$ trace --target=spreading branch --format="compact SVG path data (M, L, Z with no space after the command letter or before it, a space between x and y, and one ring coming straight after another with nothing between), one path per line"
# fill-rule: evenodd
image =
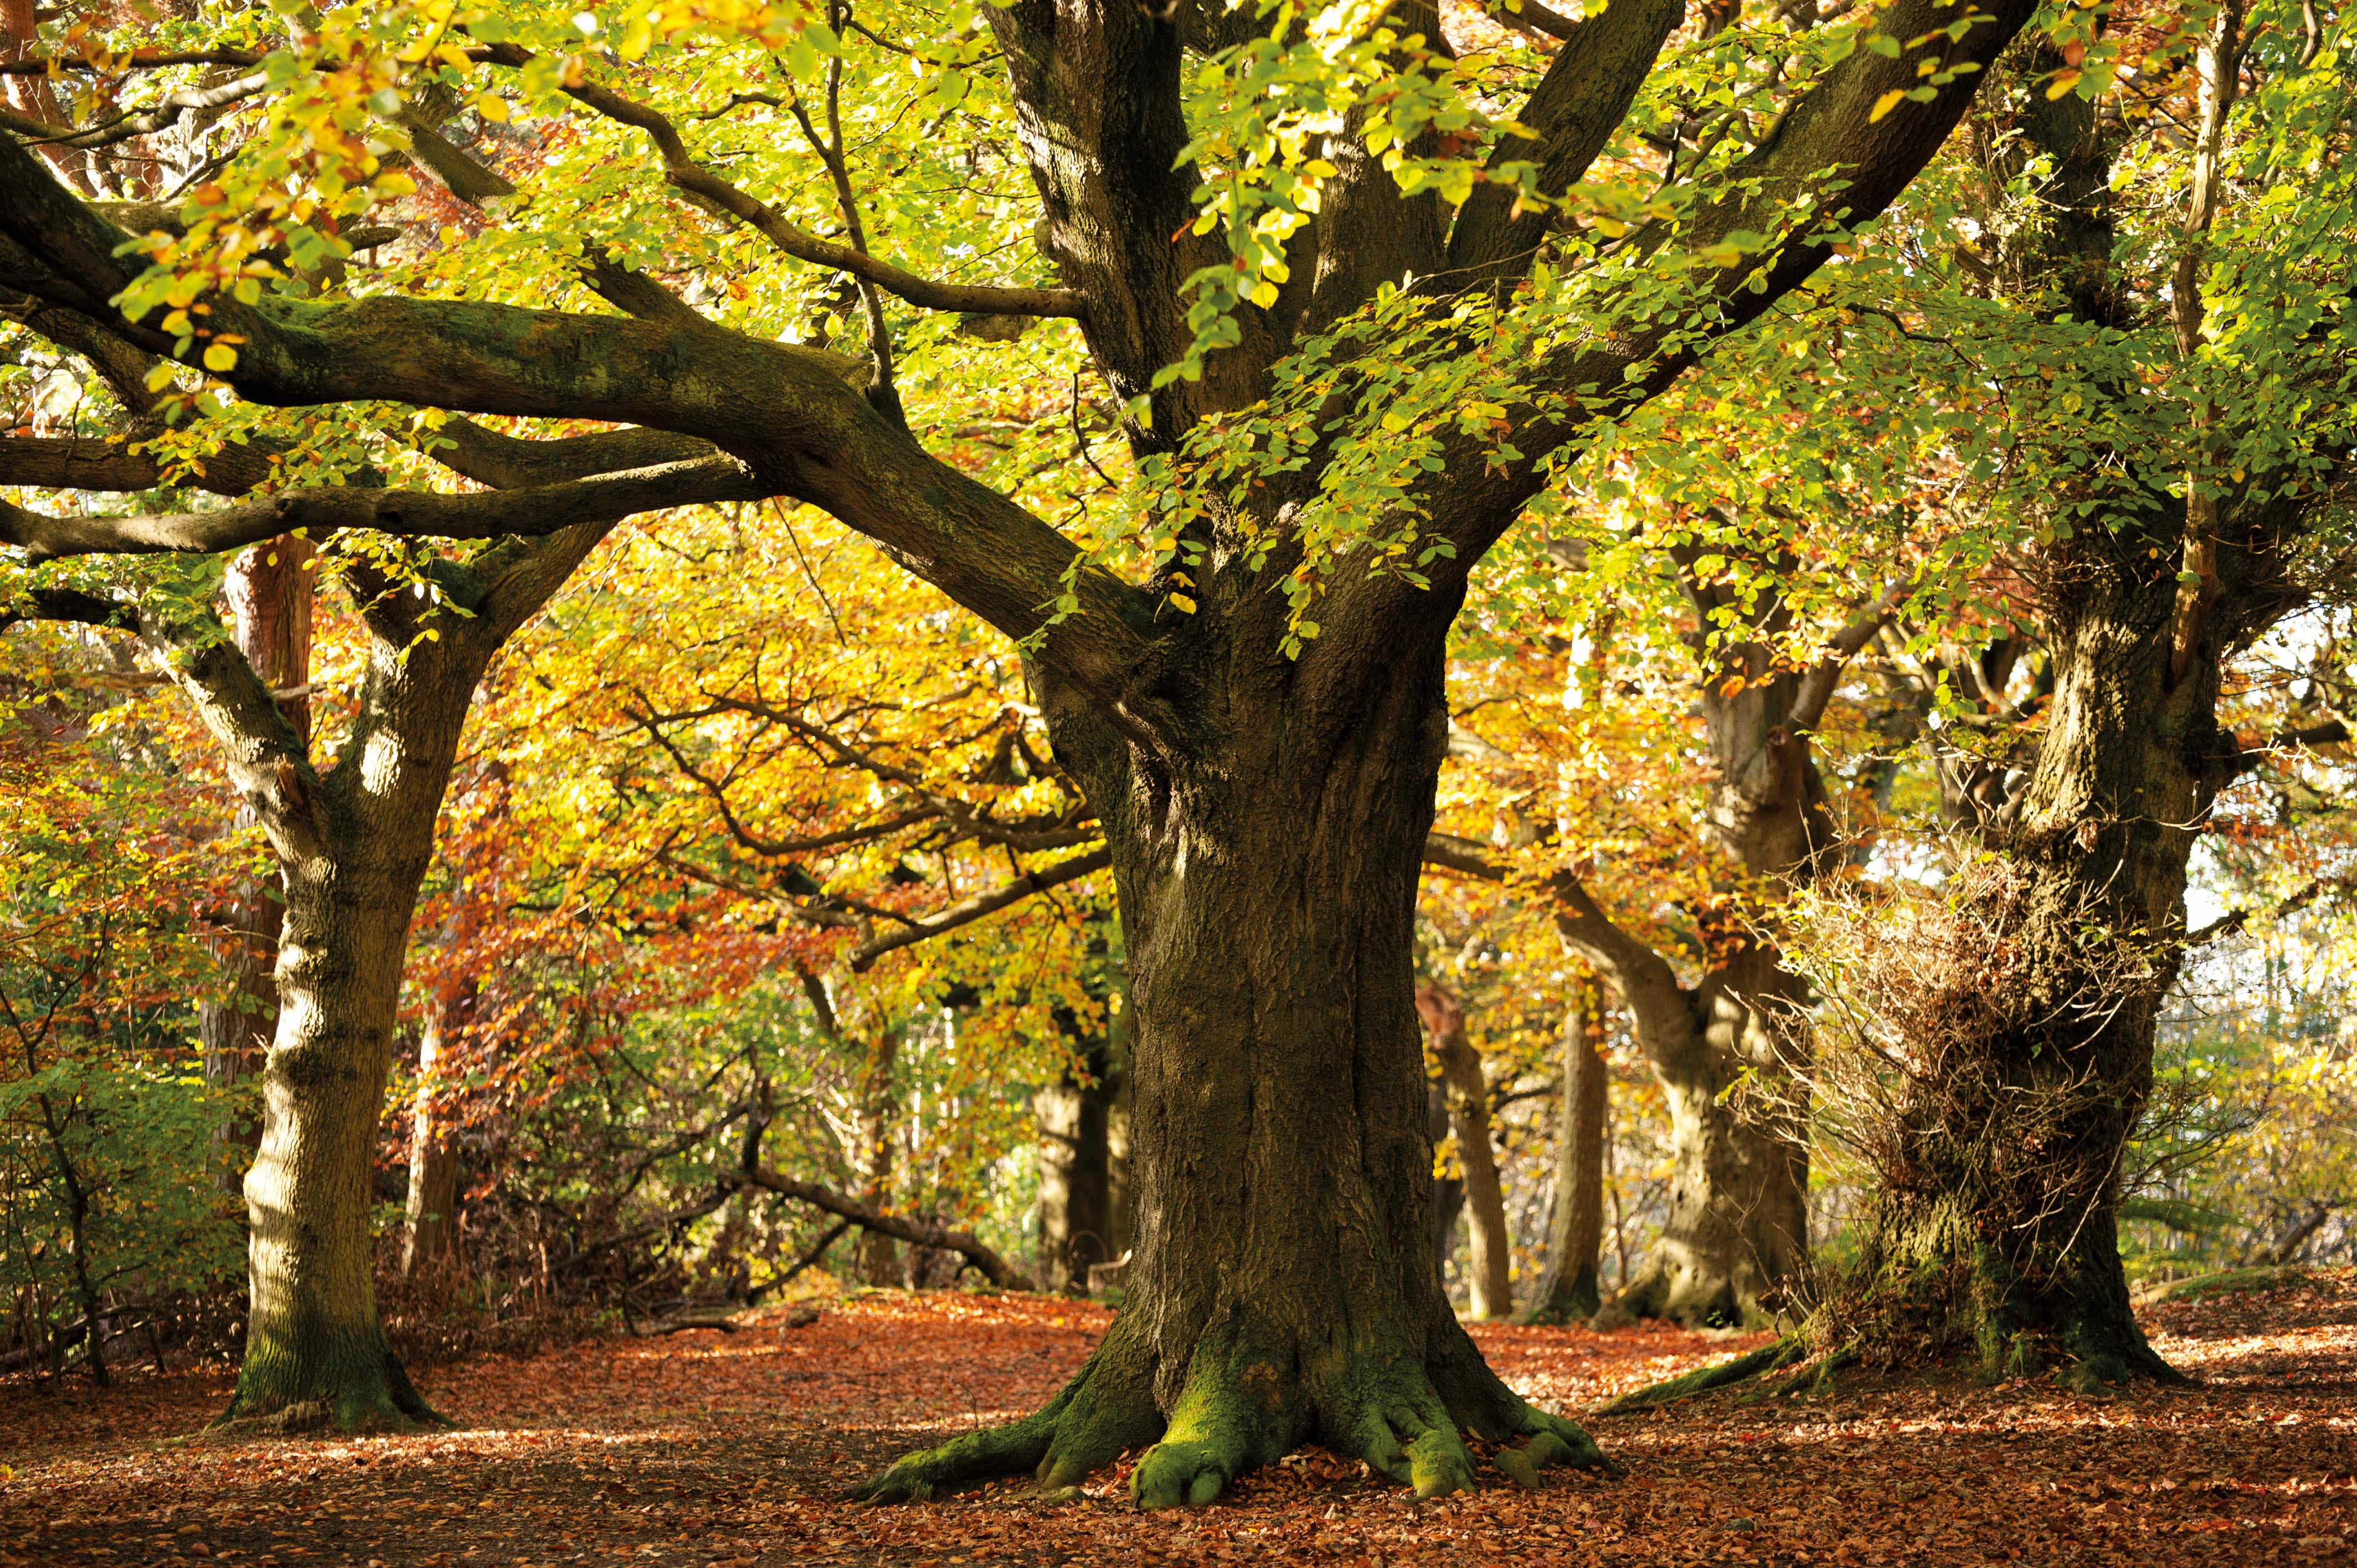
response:
M849 961L855 972L865 972L882 954L915 944L979 919L1026 898L1110 866L1111 850L1100 848L1045 869L1023 875L914 920L905 929L872 937L853 951Z
M999 1288L1025 1291L1034 1288L1029 1277L970 1232L953 1230L939 1223L889 1213L851 1198L823 1185L793 1179L764 1167L729 1173L721 1179L727 1185L756 1187L810 1205L866 1229L920 1246L957 1252Z
M800 228L770 205L737 188L693 158L677 127L662 113L597 84L586 83L565 90L573 99L601 115L646 133L662 158L667 182L758 231L782 253L860 278L921 308L970 314L1076 317L1084 314L1085 298L1078 291L1058 288L1028 288L949 284L919 276L853 247L832 243ZM491 51L497 64L521 68L533 59L529 50L500 45Z
M350 487L312 487L200 512L122 517L43 514L0 501L0 542L24 549L35 562L82 554L215 553L301 530L316 538L342 530L369 529L397 536L468 540L553 534L565 528L668 507L760 498L765 490L731 459L711 458L547 486L463 495Z

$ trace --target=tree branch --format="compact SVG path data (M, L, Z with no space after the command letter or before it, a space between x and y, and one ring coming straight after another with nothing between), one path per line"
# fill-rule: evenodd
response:
M866 1229L918 1245L957 1252L1001 1289L1028 1291L1034 1288L1029 1278L973 1234L951 1230L938 1223L884 1212L819 1184L796 1180L762 1166L748 1170L726 1173L721 1179L726 1184L753 1186L808 1204Z
M34 562L91 553L213 553L303 529L317 536L341 530L370 529L397 536L479 540L509 535L546 535L587 522L615 521L640 511L719 500L760 499L765 490L733 460L716 457L547 486L462 495L349 487L312 487L199 512L128 517L59 516L38 513L0 500L0 542L26 550Z
M834 244L802 230L768 204L738 188L694 159L675 125L661 113L598 85L587 83L564 90L573 98L601 115L647 133L662 158L667 181L755 230L783 253L867 281L921 308L964 313L1076 317L1083 314L1085 300L1077 291L1057 288L1019 288L948 284L922 278L851 247ZM497 46L491 51L495 63L519 68L532 60L531 53L514 46Z
M1102 847L1041 871L1032 873L916 919L909 928L870 938L851 954L850 966L855 972L865 972L882 954L921 942L940 934L977 920L1036 894L1110 866L1111 850Z

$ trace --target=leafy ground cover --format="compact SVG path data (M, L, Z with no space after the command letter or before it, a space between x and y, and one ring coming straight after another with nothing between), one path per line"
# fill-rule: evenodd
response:
M798 1328L782 1309L743 1316L738 1329L582 1343L531 1359L478 1358L428 1376L428 1395L464 1429L424 1436L228 1441L182 1436L227 1402L226 1374L131 1371L113 1391L0 1380L0 1565L212 1562L242 1564L879 1564L1322 1563L1341 1564L1652 1563L2292 1563L2349 1561L2357 1538L2357 1274L2345 1270L2296 1276L2273 1290L2181 1296L2147 1312L2157 1346L2200 1386L2088 1399L2038 1381L1965 1389L1895 1380L1776 1407L1712 1403L1592 1422L1622 1475L1552 1475L1542 1491L1523 1492L1491 1474L1483 1490L1424 1504L1314 1451L1250 1478L1213 1508L1140 1516L1125 1505L1125 1472L1097 1477L1082 1502L1048 1506L1012 1484L897 1509L853 1509L836 1491L908 1447L1033 1408L1080 1364L1111 1315L1049 1297L873 1294L835 1305ZM1572 1410L1760 1343L1647 1326L1614 1331L1477 1327L1492 1364L1528 1395Z

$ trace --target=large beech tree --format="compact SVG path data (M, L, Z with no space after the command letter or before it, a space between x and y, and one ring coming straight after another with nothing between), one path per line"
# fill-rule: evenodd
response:
M1136 1252L1125 1311L1082 1372L1038 1415L900 1462L866 1489L877 1501L1015 1469L1060 1487L1143 1444L1133 1492L1144 1506L1210 1500L1238 1474L1313 1437L1430 1495L1469 1482L1467 1432L1508 1441L1507 1468L1598 1455L1579 1428L1516 1397L1488 1368L1448 1307L1429 1250L1430 1159L1412 980L1412 905L1446 736L1444 643L1469 577L1588 434L1629 414L1814 274L1847 231L1889 206L1948 136L1978 78L2035 8L1900 0L1827 27L1799 7L1698 38L1675 0L1625 0L1576 23L1524 0L1527 48L1477 16L1486 48L1459 59L1441 16L1415 3L1361 13L1020 0L942 38L933 16L838 4L825 15L761 10L723 37L645 5L583 15L614 47L585 53L573 14L480 14L393 7L303 16L283 48L241 18L183 56L253 74L158 102L150 121L243 91L260 104L255 153L190 193L186 239L131 237L13 135L0 139L0 274L81 332L217 375L242 408L376 404L620 427L550 445L533 482L468 494L411 486L285 489L202 510L125 516L7 508L0 536L38 560L91 553L222 550L298 528L425 538L586 541L597 518L699 500L778 497L826 510L1025 648L1056 752L1103 821L1131 963ZM388 193L366 141L410 141L429 169L452 155L424 107L428 85L512 123L511 99L598 150L578 185L613 202L666 183L712 219L570 232L611 313L563 310L572 274L552 269L534 304L456 296L509 290L479 273L382 290L339 267L333 229ZM909 312L1075 321L1149 499L1135 572L1103 532L1057 521L931 451L908 418L937 393L894 355L937 329ZM848 280L865 358L735 328L719 257L749 236ZM968 159L1019 162L1034 196L992 209L1010 239L1034 212L1042 268L976 242L898 177L953 167L954 120ZM353 1080L338 1139L365 1143L385 998L351 993L353 1009L287 1058ZM870 84L995 53L996 75L924 100L926 134L860 141L917 104L862 118ZM391 737L329 778L356 805L413 775ZM294 1255L255 1276L257 1337L318 1279ZM371 1352L319 1372L319 1396L365 1408L384 1371ZM309 1018L285 978L314 945L291 896L278 1053ZM250 787L299 824L302 795L263 765ZM522 223L564 208L518 162ZM816 183L722 158L769 143ZM356 1235L322 1223L285 1244L350 1250ZM263 1158L294 1134L274 1093ZM307 1351L260 1336L248 1359ZM652 279L687 276L698 310Z

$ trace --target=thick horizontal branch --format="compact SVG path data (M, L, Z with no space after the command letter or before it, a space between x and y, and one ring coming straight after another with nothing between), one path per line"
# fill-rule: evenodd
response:
M1110 866L1111 850L1102 847L1049 868L1020 877L915 920L909 928L871 938L852 953L849 963L855 972L865 972L882 954L915 944L984 918L1034 895Z
M718 452L708 441L660 430L630 428L549 440L509 436L465 418L452 418L432 432L425 445L435 460L474 481L498 489L518 489L589 478L593 477L714 458Z
M1028 1291L1034 1287L1028 1277L973 1234L948 1229L941 1224L888 1213L847 1197L820 1184L801 1181L759 1166L751 1170L728 1173L723 1181L759 1187L813 1206L866 1229L920 1246L953 1251L965 1258L994 1284L1005 1289Z
M36 561L94 553L214 553L300 530L317 537L335 531L366 529L403 537L472 539L552 534L576 524L617 519L642 511L720 500L760 499L765 489L731 459L711 458L547 486L463 495L347 487L316 487L199 512L127 517L52 516L0 502L0 542L24 549Z
M75 590L40 587L21 596L15 607L0 600L0 631L17 622L34 620L72 623L138 632L143 628L137 606Z
M157 488L163 483L161 466L152 458L134 453L121 441L90 437L0 437L0 485L135 493Z
M840 356L746 337L703 320L693 326L461 301L422 301L384 294L345 304L265 297L254 307L216 297L214 325L247 338L227 379L243 399L283 407L379 398L479 414L569 419L653 427L703 438L744 459L769 494L815 503L881 545L900 564L1011 638L1037 638L1038 658L1061 671L1127 736L1152 743L1165 699L1134 679L1157 632L1154 601L1104 569L1082 562L1073 542L1035 514L930 454L842 378ZM13 286L93 319L152 353L180 351L160 320L124 321L109 303L135 280L118 252L125 236L82 203L22 145L0 136L0 265Z

